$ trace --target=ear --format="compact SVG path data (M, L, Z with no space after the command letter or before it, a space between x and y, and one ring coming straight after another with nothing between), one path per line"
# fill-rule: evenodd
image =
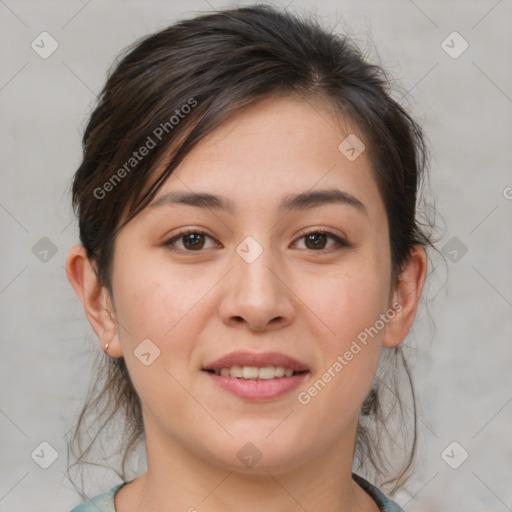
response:
M398 346L406 337L411 327L415 317L426 276L427 268L427 260L425 250L421 245L415 245L399 277L399 282L393 293L392 305L400 304L395 309L395 316L388 322L382 346L390 348Z
M104 345L109 344L108 355L114 357L122 357L122 349L119 338L119 331L114 312L113 303L107 288L100 283L83 246L79 245L74 247L69 251L66 262L66 274L82 304L90 324L98 337L102 350L106 350Z

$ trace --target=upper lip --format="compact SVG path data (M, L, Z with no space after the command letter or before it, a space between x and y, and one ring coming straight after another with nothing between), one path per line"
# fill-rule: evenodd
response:
M224 368L229 368L233 366L246 366L259 367L272 366L277 367L279 366L292 369L297 372L307 371L308 367L304 364L296 359L285 354L277 352L264 352L258 353L247 351L234 351L204 366L202 370L214 370L218 371Z

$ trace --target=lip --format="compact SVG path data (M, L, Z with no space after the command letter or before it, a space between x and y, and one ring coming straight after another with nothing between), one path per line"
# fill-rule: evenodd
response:
M257 353L245 351L234 351L206 365L202 370L219 387L237 397L250 401L268 401L277 399L289 393L300 385L310 372L305 364L294 358L278 352L269 352ZM229 368L233 366L253 366L257 367L272 366L280 366L292 369L297 372L304 372L287 377L283 377L266 380L246 379L248 380L214 374L211 370L219 371L223 368Z
M214 373L210 373L205 371L205 375L212 379L214 383L221 387L224 390L240 398L250 401L267 401L277 399L289 393L300 385L310 372L306 372L287 377L276 378L268 380L247 380L226 376L221 376Z
M204 366L202 370L219 370L223 368L228 368L234 366L254 366L258 367L271 366L281 366L299 372L309 371L309 368L303 363L292 357L282 353L276 352L266 352L258 353L246 351L234 351Z

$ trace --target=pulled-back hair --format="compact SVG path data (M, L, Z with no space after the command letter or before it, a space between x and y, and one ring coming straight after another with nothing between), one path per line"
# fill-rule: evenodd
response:
M322 100L341 119L346 120L363 134L374 177L383 200L388 218L393 283L395 284L415 245L434 247L427 225L420 222L417 210L418 197L428 161L422 130L392 96L389 79L381 67L367 62L362 53L348 38L326 30L312 17L301 17L263 5L218 11L181 21L141 40L127 50L111 72L83 135L83 160L75 174L72 189L72 201L79 223L80 239L101 283L111 292L113 249L117 232L148 204L168 177L195 145L241 109L265 98L294 96L303 101ZM415 397L410 372L402 348L384 349L377 377L361 409L354 454L354 467L380 484L393 483L392 494L403 485L414 462L416 443ZM123 430L119 443L122 460L115 473L127 481L126 465L137 444L145 438L140 400L133 386L123 357L111 358L101 352L96 363L96 376L69 443L75 461L67 468L92 462L85 459L110 422L120 419ZM400 367L410 385L410 408L400 397ZM409 432L408 440L398 439L389 429L394 424L399 431ZM392 451L403 456L399 464L392 464ZM93 434L85 447L84 438L88 426Z

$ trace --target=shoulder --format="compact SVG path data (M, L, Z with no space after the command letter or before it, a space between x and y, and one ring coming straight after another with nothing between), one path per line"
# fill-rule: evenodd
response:
M72 509L71 512L116 512L114 505L114 497L116 493L125 483L124 482L114 487L109 491L89 499Z
M402 508L395 502L386 497L379 489L371 484L366 480L360 476L354 473L352 473L353 480L371 496L380 508L381 512L404 512Z
M71 510L71 512L97 512L99 509L103 512L116 512L114 505L114 497L117 492L125 484L124 482L114 487L106 493L101 494L86 501ZM371 484L367 480L354 473L352 475L355 482L363 488L375 501L382 512L403 512L403 509L395 502L386 497L379 489Z

